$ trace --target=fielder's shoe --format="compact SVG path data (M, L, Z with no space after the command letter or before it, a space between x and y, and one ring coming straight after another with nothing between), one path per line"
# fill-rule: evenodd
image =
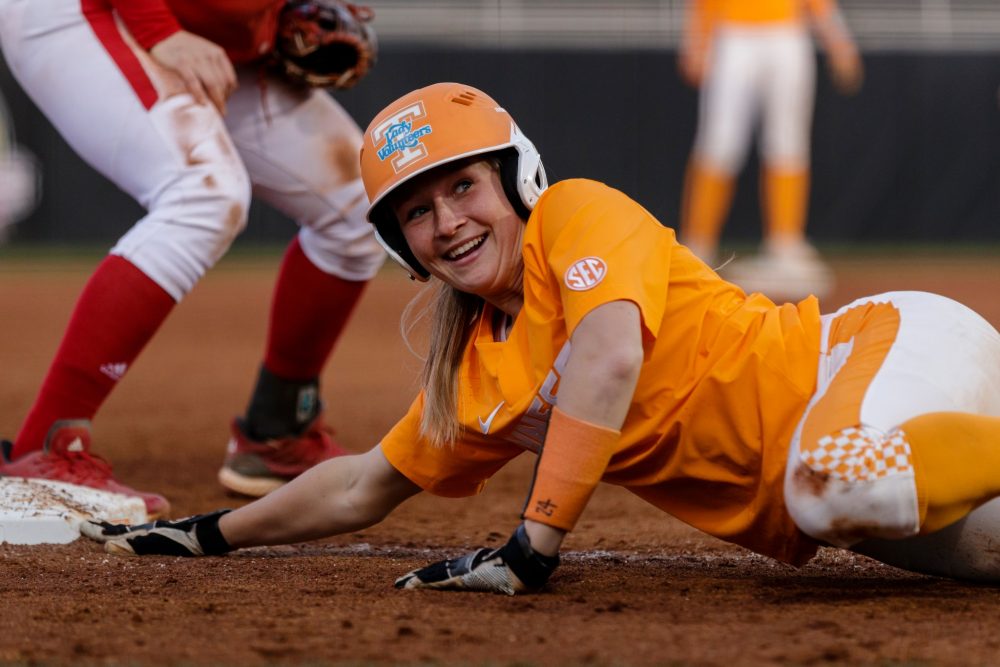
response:
M263 441L253 440L245 433L242 420L236 417L231 424L231 437L227 447L225 460L218 474L219 483L229 490L239 494L256 497L264 496L313 466L327 459L347 454L333 439L331 429L324 424L320 414L305 430L301 435Z
M100 457L90 452L91 441L90 422L86 420L62 420L55 422L49 432L42 450L29 453L14 460L10 460L12 445L9 441L2 441L2 461L0 465L0 475L44 479L64 482L139 498L144 501L150 520L167 515L170 509L169 502L161 495L136 490L115 479L110 464Z

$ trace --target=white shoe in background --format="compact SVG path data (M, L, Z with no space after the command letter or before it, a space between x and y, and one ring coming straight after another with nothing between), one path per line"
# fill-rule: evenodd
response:
M799 301L812 294L821 299L831 295L835 282L833 272L812 245L802 239L796 242L766 243L761 254L744 259L737 259L722 268L720 272L724 278L737 284L748 293L759 292L778 303Z

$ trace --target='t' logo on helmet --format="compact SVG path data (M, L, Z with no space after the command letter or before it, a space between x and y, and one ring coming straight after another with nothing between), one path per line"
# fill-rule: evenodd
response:
M576 291L583 291L591 289L601 282L607 273L607 266L603 260L597 257L587 257L577 261L568 268L564 276L564 282L569 289Z
M416 121L426 116L423 103L418 101L385 120L371 130L372 142L377 148L377 154L380 160L384 161L392 156L391 164L397 173L412 163L426 157L427 150L420 140L423 136L432 132L432 125L426 124L415 128Z

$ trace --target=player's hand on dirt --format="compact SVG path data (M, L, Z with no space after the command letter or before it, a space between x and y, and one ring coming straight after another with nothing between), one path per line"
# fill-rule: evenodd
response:
M828 67L832 81L838 92L845 95L855 95L861 88L864 77L864 70L861 58L855 46L849 42L840 42L828 49Z
M197 35L181 30L169 36L152 47L150 54L160 64L175 72L182 80L185 87L199 104L211 103L224 115L228 96L237 88L237 79L235 70L224 49L212 42Z
M437 562L409 573L396 580L395 588L412 589L465 590L501 593L509 595L539 590L559 564L559 556L545 556L534 551L522 524L503 547L493 550L483 548L459 558Z
M80 524L80 532L85 536L105 544L105 549L110 553L133 555L167 555L188 557L224 554L232 550L218 527L219 519L231 510L226 509L177 520L158 520L154 522L132 526L101 521L86 521Z

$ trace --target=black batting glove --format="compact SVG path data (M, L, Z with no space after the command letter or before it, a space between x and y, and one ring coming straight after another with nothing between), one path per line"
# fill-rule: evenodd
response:
M523 524L521 524L503 547L493 550L483 548L456 559L441 561L410 572L396 580L395 587L405 589L465 590L502 593L509 595L534 591L542 587L559 564L559 556L545 556L533 550Z
M233 550L218 528L219 518L232 510L224 509L210 513L197 515L174 521L164 520L133 526L105 522L87 521L80 524L80 532L85 536L105 544L105 550L111 553L134 555L166 555L187 557L221 555Z

